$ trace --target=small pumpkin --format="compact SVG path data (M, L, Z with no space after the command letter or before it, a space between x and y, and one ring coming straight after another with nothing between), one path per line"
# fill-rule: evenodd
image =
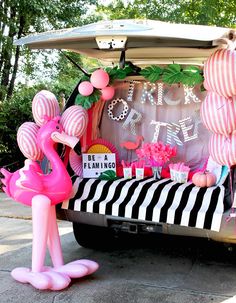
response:
M214 185L215 185L216 181L216 176L212 173L208 171L203 171L205 172L198 172L193 175L192 180L193 184L199 187L210 187Z

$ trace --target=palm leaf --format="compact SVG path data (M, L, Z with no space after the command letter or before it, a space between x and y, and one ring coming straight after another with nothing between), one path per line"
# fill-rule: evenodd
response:
M119 178L117 177L115 171L111 170L108 170L104 171L104 172L100 174L99 179L104 180L115 180Z

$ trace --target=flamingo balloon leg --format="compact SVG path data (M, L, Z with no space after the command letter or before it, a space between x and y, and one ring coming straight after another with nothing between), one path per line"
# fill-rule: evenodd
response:
M50 215L49 213L50 219L48 239L48 247L52 261L54 267L57 268L63 265L64 265L64 263L62 253L61 244L59 235L58 228L56 220L56 213L55 206L51 206L50 211Z
M33 234L32 257L32 272L42 272L45 258L48 235L47 233L49 228L49 217L51 205L51 200L46 196L42 195L38 195L32 198L32 214Z
M37 289L43 289L60 290L66 288L70 283L72 278L79 278L92 273L97 270L98 266L97 263L89 260L78 260L64 265L60 240L56 220L55 206L51 206L51 201L45 196L39 195L32 198L32 211L33 233L32 262L32 269L26 268L17 268L12 271L12 277L16 280L22 283L29 283ZM49 252L52 259L53 267L45 267L44 265L47 243L48 243Z

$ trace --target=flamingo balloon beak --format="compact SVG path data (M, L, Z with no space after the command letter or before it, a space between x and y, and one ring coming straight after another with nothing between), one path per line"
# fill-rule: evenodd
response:
M72 136L69 135L64 132L61 133L57 132L53 132L51 135L51 137L54 142L61 143L70 147L73 149L78 142L79 142L79 138Z

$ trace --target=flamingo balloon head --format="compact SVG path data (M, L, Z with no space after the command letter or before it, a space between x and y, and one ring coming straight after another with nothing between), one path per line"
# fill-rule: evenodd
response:
M58 116L51 119L47 117L45 119L46 123L39 129L37 137L37 142L39 146L42 150L44 150L48 148L52 148L55 144L56 143L61 143L66 145L72 148L78 143L79 139L73 136L70 136L65 133L61 124L60 123L60 116Z
M42 125L38 132L37 137L37 142L39 146L42 150L45 150L45 146L46 148L53 147L54 145L53 135L56 131L56 133L61 133L63 129L60 123L60 117L58 116L50 120L50 118L49 117L45 117L45 121L44 125Z

